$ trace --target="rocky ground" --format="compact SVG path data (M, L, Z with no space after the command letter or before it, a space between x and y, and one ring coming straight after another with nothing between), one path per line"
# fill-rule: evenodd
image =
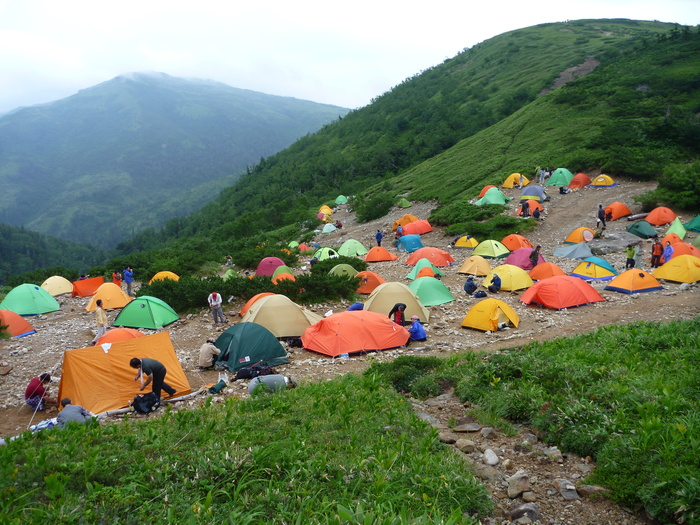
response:
M556 524L636 524L646 522L629 509L622 509L600 496L581 495L597 489L584 489L582 480L595 466L588 460L552 450L525 427L517 436L505 436L496 430L470 426L469 407L463 405L449 392L433 400L412 401L418 414L439 429L441 438L476 466L479 477L490 487L497 511L492 524L519 518L507 513L516 506L529 505L530 509L520 520ZM462 329L459 323L476 300L463 293L464 276L456 272L471 250L452 250L457 264L447 269L442 281L451 289L456 301L431 308L430 323L426 325L428 340L422 347L399 349L345 360L328 358L300 349L289 349L290 364L277 369L301 384L364 370L371 360L389 361L402 354L443 356L475 349L493 351L566 335L584 333L603 325L622 324L639 320L665 320L696 317L700 312L698 286L685 287L666 282L664 291L631 296L602 290L606 285L593 283L607 301L564 311L527 307L518 302L521 293L501 293L498 297L512 306L520 317L520 328L491 333ZM94 314L84 311L88 299L58 297L62 310L30 319L38 333L16 340L0 341L0 360L10 372L0 376L0 437L16 435L41 418L54 416L56 412L37 416L23 403L23 391L30 378L48 370L56 378L60 375L62 351L88 346L93 337ZM584 189L568 195L553 194L542 223L526 236L533 244L541 244L544 259L557 263L568 273L578 262L551 255L573 229L580 226L594 227L598 203L625 202L635 213L634 196L653 188L653 184L621 180L616 188ZM167 327L183 367L194 390L218 381L218 372L197 370L197 350L207 337L216 336L208 309L204 308L198 315L190 315ZM335 214L345 227L330 234L318 234L317 239L322 246L338 246L351 237L370 247L375 245L374 234L380 228L385 234L384 246L390 245L392 222L407 212L426 219L434 205L430 203L418 203L405 210L395 209L387 217L365 224L357 224L353 213L341 210ZM629 223L623 219L608 224L605 240L592 240L591 245L604 244L614 251L604 257L618 269L624 269L623 246L629 242L625 227ZM396 262L373 263L370 267L388 281L403 281L410 268L405 265L407 254L400 254ZM437 230L423 236L424 245L448 249L450 239ZM223 391L223 395L247 397L247 384L238 381ZM348 308L345 302L312 306L318 314ZM233 302L224 309L231 323L237 321L242 302ZM174 404L178 410L199 405L201 396ZM651 242L645 242L645 269L648 265ZM517 198L519 190L504 190ZM107 313L112 321L117 311ZM454 431L462 425L463 432Z

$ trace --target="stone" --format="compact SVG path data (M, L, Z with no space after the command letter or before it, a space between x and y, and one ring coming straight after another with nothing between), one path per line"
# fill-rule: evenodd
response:
M440 441L447 444L454 444L458 441L455 435L451 433L443 432L439 432L438 437L439 441Z
M458 432L477 432L481 430L482 426L478 423L466 423L468 424L463 424L453 428L453 431Z
M518 470L514 475L506 479L508 486L508 495L512 500L518 497L522 494L530 489L529 475L523 470Z
M515 468L514 462L510 459L505 459L502 464L505 469L507 470L511 470Z
M475 452L476 448L476 445L474 441L462 438L461 438L456 441L455 445L457 449L464 453L469 454Z
M497 436L497 432L491 427L485 427L480 430L480 432L482 437L486 439L491 439Z
M505 514L508 518L514 521L518 520L523 517L526 517L533 522L537 522L542 520L542 516L538 506L534 503L524 503L513 507Z
M476 476L480 479L487 482L494 483L498 480L500 476L497 470L491 466L485 465L479 465L477 464L474 468Z
M576 487L576 489L578 494L583 497L588 497L596 495L608 495L611 491L608 489L600 486L594 485L584 485Z
M555 445L554 447L545 448L543 451L544 455L549 458L549 459L558 463L563 463L563 456L561 452Z
M523 435L523 444L527 445L531 445L536 443L539 441L538 440L537 436L531 433L527 433Z
M562 496L566 500L575 500L580 498L575 485L568 480L561 478L553 480L553 484L555 488Z
M490 449L486 449L484 452L483 457L483 461L487 464L492 466L498 464L500 460L499 459L497 455L494 451Z
M521 497L524 502L535 502L537 498L536 497L535 493L531 491L527 491L523 493Z

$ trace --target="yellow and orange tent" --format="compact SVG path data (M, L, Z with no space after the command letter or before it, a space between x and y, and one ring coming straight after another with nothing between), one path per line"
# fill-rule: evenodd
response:
M85 348L65 351L58 398L70 398L74 404L78 404L96 414L127 407L136 395L142 394L140 381L133 381L137 371L128 364L132 358L150 358L161 362L167 369L165 382L176 390L178 397L192 392L191 388L173 347L169 332L161 332L153 335L123 341Z
M386 282L381 276L374 272L370 271L361 271L356 274L355 277L360 279L360 285L356 291L359 293L369 294L380 285Z
M595 231L590 228L586 227L579 227L572 231L569 235L564 242L567 244L577 244L581 242L587 242L595 238Z
M392 227L392 231L396 231L399 225L403 227L412 222L418 221L420 219L414 215L410 214L406 214L401 217L402 218L395 220Z
M86 310L91 312L96 310L96 302L99 298L102 300L104 309L113 309L122 308L132 301L133 299L117 285L112 282L108 282L103 284L99 287L86 306Z

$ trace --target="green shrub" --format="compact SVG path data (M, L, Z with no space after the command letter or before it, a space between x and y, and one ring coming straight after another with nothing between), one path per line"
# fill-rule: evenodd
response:
M366 222L386 216L392 208L394 204L394 197L389 193L381 193L383 194L374 195L368 198L357 197L354 201L354 208L356 212L357 221L361 223Z
M327 274L332 268L339 264L347 264L349 265L359 272L367 270L369 264L363 260L356 257L339 256L337 257L331 258L320 261L313 265L310 270L312 274L317 275Z

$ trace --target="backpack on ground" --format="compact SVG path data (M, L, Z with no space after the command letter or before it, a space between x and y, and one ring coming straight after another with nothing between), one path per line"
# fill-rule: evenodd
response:
M153 392L136 396L132 402L132 406L135 411L139 413L147 414L157 409L160 405L160 401Z
M261 361L248 367L238 370L234 379L234 380L243 379L252 379L259 376L266 375L270 375L275 374L275 371L263 361Z
M473 295L474 298L482 298L487 296L487 294L485 291L481 290L480 290Z

